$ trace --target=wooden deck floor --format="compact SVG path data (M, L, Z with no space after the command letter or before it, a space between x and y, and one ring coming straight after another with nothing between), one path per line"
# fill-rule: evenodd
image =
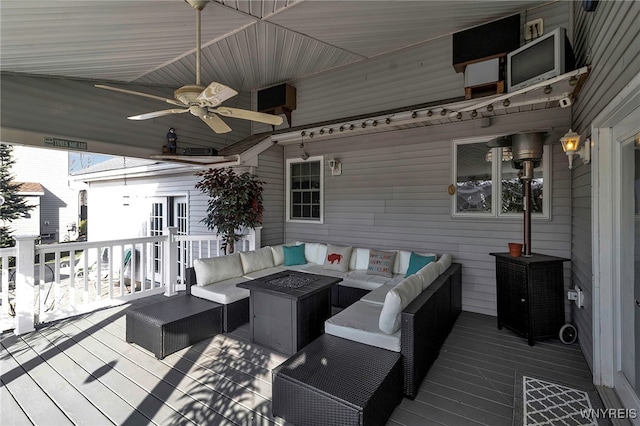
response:
M0 425L20 424L53 425L77 424L100 425L183 424L216 425L220 424L259 425L285 424L282 420L271 417L271 370L285 360L285 356L250 343L246 325L230 334L211 338L157 361L148 351L124 342L126 306L108 309L47 325L32 333L18 338L9 332L1 335L0 373ZM420 392L414 402L404 398L388 420L388 425L512 425L512 419L516 371L586 387L591 384L591 374L577 345L565 346L558 341L540 342L529 348L525 340L506 330L498 331L493 317L463 312L446 342L438 359L422 384ZM162 300L162 295L135 301L135 306Z

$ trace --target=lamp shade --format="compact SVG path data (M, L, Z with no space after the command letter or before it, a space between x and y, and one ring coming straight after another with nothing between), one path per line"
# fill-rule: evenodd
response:
M580 136L576 133L570 129L560 140L564 152L568 154L574 153L578 150L580 141Z

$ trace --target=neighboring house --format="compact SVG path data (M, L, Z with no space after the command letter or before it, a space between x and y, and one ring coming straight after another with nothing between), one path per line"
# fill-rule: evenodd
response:
M624 407L640 410L640 273L638 269L640 228L634 184L640 169L640 2L624 1L599 2L596 12L584 12L581 2L558 2L538 7L520 15L523 20L544 18L546 32L560 26L569 28L578 67L589 66L589 73L568 108L560 108L556 102L546 102L541 89L538 99L527 104L481 108L477 119L467 110L460 119L439 112L452 106L444 100L464 95L463 76L455 73L451 63L451 37L444 37L294 81L298 95L293 128L267 133L237 155L256 147L251 163L235 162L236 166L253 171L266 182L263 244L304 241L446 253L463 265L462 288L463 310L496 316L495 260L488 253L507 251L507 242L522 241L522 217L484 211L480 202L487 193L481 183L513 178L513 171L499 160L499 149L495 149L487 170L486 142L494 137L534 129L554 128L563 133L572 128L593 146L591 163L576 158L571 170L558 141L546 145L542 167L536 170L543 176L543 205L532 224L532 251L571 259L564 266L565 290L579 286L584 296L584 307L566 301L566 315L578 328L580 347L593 373L594 383L614 388ZM184 217L186 233L202 233L207 198L194 189L196 166L148 163L77 177L89 184L89 232L93 239L140 235ZM33 80L40 82L36 92L75 91L74 101L96 99L83 82L68 80L62 89L53 81L24 76L10 76L22 95ZM449 189L461 176L476 184L472 197L464 200L477 210L456 213L456 206L463 205ZM90 132L101 126L105 133L119 127L94 115ZM341 174L331 174L329 159L341 162ZM412 117L412 105L419 105L420 116ZM34 95L39 106L47 100ZM233 164L230 153L223 164ZM21 110L13 115L22 118Z
M72 175L73 180L87 185L88 240L93 241L132 237L158 235L166 226L176 226L180 234L202 234L211 233L202 221L206 214L208 196L194 188L199 179L195 174L202 166L171 163L125 157L118 157L81 170ZM274 145L271 141L250 144L238 152L227 149L220 152L219 165L235 166L239 173L247 171L256 173L262 181L267 182L264 197L265 208L264 221L270 224L262 235L262 244L276 244L282 241L283 225L282 202L283 198L282 169L283 159L281 146L267 153L263 152Z
M41 225L40 218L41 198L45 195L45 191L41 184L36 182L15 182L19 184L18 194L24 197L28 206L33 207L30 211L24 214L22 218L12 221L9 225L14 236L21 235L40 235L40 229Z
M11 170L15 181L21 183L20 192L34 208L23 218L13 221L10 225L14 235L39 235L43 243L53 243L76 238L79 221L78 195L79 191L69 179L68 164L68 151L22 146L14 146L13 155L14 163Z

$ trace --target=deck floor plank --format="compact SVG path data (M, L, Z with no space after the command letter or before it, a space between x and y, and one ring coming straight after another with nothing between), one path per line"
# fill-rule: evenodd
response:
M115 424L122 424L127 418L120 414L128 411L131 407L126 401L99 380L99 376L109 372L109 364L98 363L95 370L83 368L84 360L95 358L91 353L78 351L79 345L64 345L58 346L57 343L66 336L53 327L48 329L46 333L35 333L36 338L40 335L42 342L49 342L46 346L39 345L32 348L57 372L76 390L80 393L95 407ZM148 422L147 418L136 412L134 417L129 419L139 423Z
M20 339L14 336L2 340L3 353L0 359L0 384L3 390L3 399L6 392L10 393L13 401L20 406L20 411L35 424L54 424L62 426L72 423L62 410L43 390L38 383L29 373L30 365L23 366L16 360L15 355L20 352L26 350L27 345ZM5 416L11 417L11 413L5 412L3 403L2 416L2 422L3 426ZM21 416L17 410L16 415Z
M165 295L156 295L119 306L42 326L35 332L18 338L9 333L0 334L2 353L0 357L2 412L1 424L82 424L79 413L91 419L90 423L110 424L287 425L286 421L271 416L271 371L288 357L250 342L247 324L229 333L209 338L159 360L146 350L125 341L125 310L165 300ZM563 345L556 340L540 341L530 348L525 339L507 330L497 330L495 317L463 312L445 342L438 358L427 375L415 400L403 399L388 421L389 426L458 425L508 426L512 422L515 376L520 372L582 386L591 385L591 374L578 345ZM17 414L6 421L4 406Z
M80 319L72 325L65 327L64 331L68 333L69 337L75 337L84 347L93 352L105 355L104 362L117 357L118 362L114 367L143 388L149 395L138 405L151 413L151 419L161 424L169 424L188 420L198 425L204 419L222 424L228 422L228 418L214 407L204 404L200 400L200 395L209 394L204 386L196 386L197 390L195 394L189 392L192 381L181 371L162 361L158 361L152 354L137 346L126 343L123 338L119 338L104 330L94 331L89 335L83 332L83 325L88 326L84 319Z
M15 360L23 366L28 366L29 374L37 384L60 409L74 425L107 424L111 423L105 415L85 398L85 396L71 385L66 376L60 374L49 364L49 357L41 357L38 352L46 348L47 342L40 338L38 333L32 333L25 336L23 340L27 346L26 350L16 353ZM38 401L32 401L35 405Z
M16 426L31 425L31 422L25 413L4 384L0 385L0 424L4 426Z
M187 394L191 394L190 389L206 387L212 391L201 398L202 402L223 415L242 422L257 415L265 417L270 421L275 421L270 414L271 388L259 385L270 384L263 379L270 376L270 370L256 364L254 353L244 354L243 343L220 338L216 336L169 355L161 361L168 369L156 372L159 377L166 376L172 386L180 389ZM127 350L130 346L134 346L150 359L151 366L156 366L157 360L145 350L124 342L124 329L118 331L114 322L104 329L112 334L107 339L115 346L119 346L121 350ZM221 360L215 356L203 355L202 348L206 345L216 345L218 350L214 350L215 355L220 355L221 345L233 346L235 355L225 355L229 348L222 347L223 362L217 373L211 368L211 364L219 364ZM266 397L261 395L257 390L267 393ZM247 362L246 358L254 358L253 362ZM170 370L176 374L168 374ZM247 409L242 412L242 407Z

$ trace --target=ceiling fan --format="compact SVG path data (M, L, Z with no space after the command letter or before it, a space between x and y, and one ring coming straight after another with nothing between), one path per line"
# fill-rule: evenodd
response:
M206 87L201 86L200 77L201 49L201 12L208 0L186 0L196 11L196 84L180 87L173 93L176 100L130 90L98 84L94 86L103 89L155 99L177 106L182 108L168 109L127 117L131 120L146 120L172 114L190 113L199 118L216 133L226 133L232 130L219 116L249 120L274 125L280 125L283 121L282 117L274 115L243 109L219 106L225 101L237 95L235 90L217 82L213 82Z

